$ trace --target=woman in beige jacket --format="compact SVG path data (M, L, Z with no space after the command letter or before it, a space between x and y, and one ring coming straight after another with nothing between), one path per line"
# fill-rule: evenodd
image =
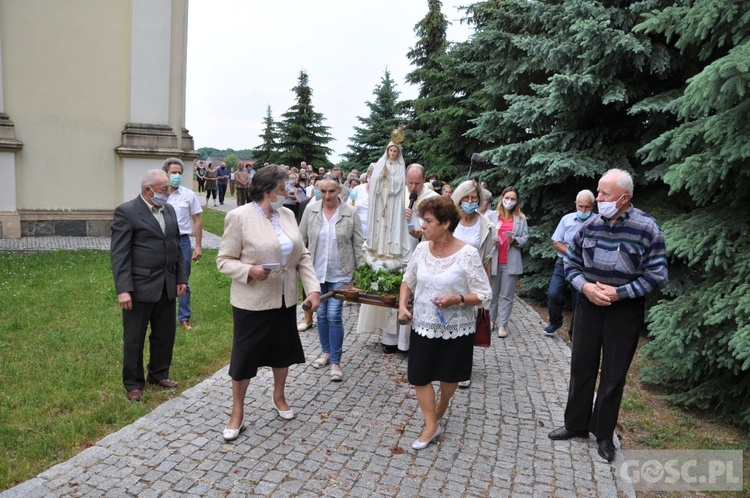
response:
M305 247L293 212L283 207L287 172L279 166L271 165L260 170L255 176L249 190L250 203L229 212L225 219L224 233L217 258L217 265L220 272L232 278L230 300L233 308L234 336L229 373L232 380L233 407L229 422L224 431L224 439L228 441L237 438L244 428L244 400L250 379L256 376L258 367L267 365L272 369L274 381L272 405L282 419L288 420L294 418L294 413L286 401L284 391L289 365L305 362L305 357L296 324L297 273L307 294L306 302L314 311L319 305L320 289L312 263L312 257Z
M305 209L300 225L300 231L304 240L313 256L313 264L323 293L332 291L351 281L356 268L364 263L363 241L361 223L356 208L342 202L340 198L341 188L338 178L334 175L326 175L316 183L321 195L321 202L310 205ZM340 366L344 335L342 312L342 302L334 299L329 299L321 304L318 314L318 330L322 353L311 365L315 368L322 368L330 363L330 376L332 381L343 381L343 373Z

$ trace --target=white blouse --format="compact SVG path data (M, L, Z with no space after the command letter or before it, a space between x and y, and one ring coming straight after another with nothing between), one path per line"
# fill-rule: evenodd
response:
M345 274L341 271L341 266L338 248L336 232L336 224L340 216L340 206L329 221L321 210L320 215L322 219L321 229L318 235L316 245L314 257L314 266L319 283L332 282L330 283L347 282L351 280L351 275Z
M465 226L459 222L454 232L454 237L455 237L470 245L478 250L481 242L481 225L478 217L472 226Z
M429 242L421 242L414 251L402 279L414 293L412 326L416 333L428 338L439 338L450 339L475 333L475 307L457 305L439 309L430 300L439 296L476 294L481 301L483 307L489 307L492 294L486 271L482 264L478 251L468 244L452 255L442 258L433 256L429 248ZM441 321L437 310L442 310L445 325Z

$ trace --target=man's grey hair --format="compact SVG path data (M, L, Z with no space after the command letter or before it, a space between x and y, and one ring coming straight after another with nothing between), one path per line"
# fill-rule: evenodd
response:
M621 169L614 168L607 171L604 176L611 174L616 174L615 184L620 188L628 193L631 198L633 197L634 183L632 177L630 173L626 171Z
M148 187L155 185L159 180L167 176L164 170L157 169L153 169L147 171L142 178L141 184L141 188Z
M594 195L590 190L586 189L584 189L579 192L576 197L576 203L580 200L588 200L593 204L595 200L595 196Z
M181 172L184 172L184 165L181 159L180 159L176 157L168 157L162 164L162 169L164 172L168 172L170 164L179 164L181 168Z

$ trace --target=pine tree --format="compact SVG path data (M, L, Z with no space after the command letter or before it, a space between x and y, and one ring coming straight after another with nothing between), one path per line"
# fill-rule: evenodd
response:
M398 100L400 94L395 88L395 84L387 68L386 69L380 83L373 92L375 96L374 102L366 102L371 114L366 117L356 117L363 127L355 127L355 135L349 139L349 153L344 154L347 160L365 169L380 158L384 151L389 139L392 130L396 129L403 121L404 104Z
M287 112L282 115L282 121L278 123L279 135L278 143L281 153L280 161L290 165L296 165L303 161L328 168L332 166L327 156L333 152L327 145L332 139L328 127L323 125L325 119L322 113L315 112L312 102L312 90L308 83L308 74L302 69L299 75L298 84L291 90L296 94L295 103Z
M277 126L273 118L270 104L267 108L266 115L263 120L264 128L263 133L259 136L262 140L262 144L253 151L257 162L261 165L266 162L275 162L278 155L279 146L277 143L278 132L277 131Z
M655 365L641 370L644 381L671 387L676 392L668 398L685 405L719 410L750 428L750 209L750 148L747 141L750 136L750 5L745 1L708 0L670 7L650 15L637 29L655 38L664 38L674 45L686 62L686 85L659 93L635 106L631 111L641 119L659 119L676 123L641 149L646 162L653 165L654 176L662 177L670 187L670 194L683 210L663 225L667 247L674 259L670 269L669 299L652 308L650 329L654 340L645 347L646 357L655 360Z

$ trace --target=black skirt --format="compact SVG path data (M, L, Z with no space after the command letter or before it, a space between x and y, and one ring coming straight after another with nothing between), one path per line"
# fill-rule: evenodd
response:
M305 363L305 357L296 322L296 306L286 307L282 304L281 308L277 309L258 311L245 310L233 306L234 334L229 373L230 377L236 381L250 379L256 376L258 368L264 366L275 368L284 368L296 363Z
M420 335L412 329L410 337L410 343L408 359L408 380L410 384L417 386L423 386L435 381L454 383L470 379L473 360L473 333L452 339L435 338L431 339Z

